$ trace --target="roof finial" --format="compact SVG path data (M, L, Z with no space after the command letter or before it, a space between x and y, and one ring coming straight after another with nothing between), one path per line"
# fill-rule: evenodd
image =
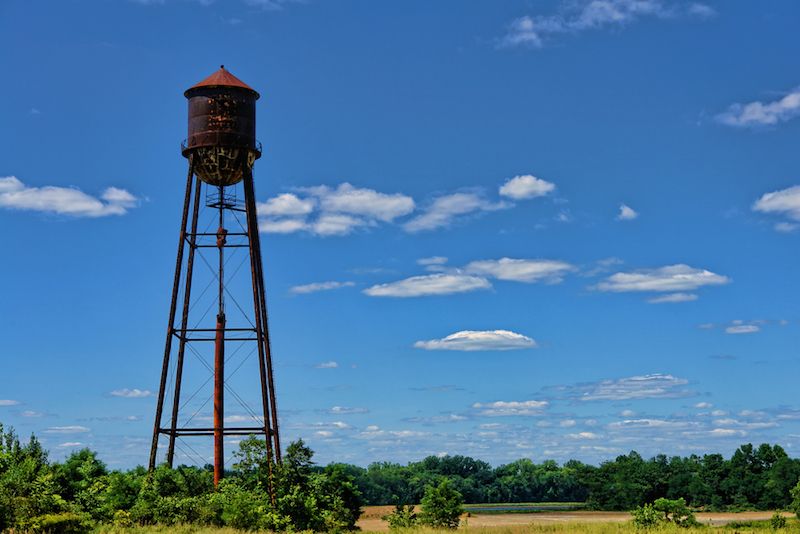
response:
M223 71L225 69L224 64L220 65L220 67Z

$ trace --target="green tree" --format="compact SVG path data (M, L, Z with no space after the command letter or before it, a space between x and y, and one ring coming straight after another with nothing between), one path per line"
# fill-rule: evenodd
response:
M440 481L438 485L431 485L426 488L424 496L421 501L421 507L420 522L434 528L441 528L456 529L460 521L460 517L463 513L463 499L461 494L453 487L451 482L445 478Z

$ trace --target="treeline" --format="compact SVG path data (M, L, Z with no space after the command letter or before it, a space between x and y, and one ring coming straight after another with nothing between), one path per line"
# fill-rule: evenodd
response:
M426 486L443 477L448 478L464 498L465 503L562 502L586 502L588 507L603 510L629 510L660 498L677 499L683 497L690 506L717 510L786 508L791 502L790 491L800 480L800 460L790 458L780 445L740 446L728 460L719 454L683 457L659 455L645 460L635 451L595 466L572 460L560 466L555 461L534 462L525 458L493 469L488 463L463 456L430 457L404 466L392 463L375 463L366 468L347 465L341 467L353 477L367 504L418 503Z
M445 483L463 498L464 503L585 502L589 508L605 510L630 510L660 498L685 499L690 507L712 510L781 509L800 504L800 460L791 459L779 445L741 445L729 459L717 454L683 457L657 456L648 460L633 452L595 466L573 461L560 465L551 460L536 464L527 458L497 467L465 456L430 457L407 465L376 463L366 468L346 464L314 465L311 450L300 441L290 444L279 467L266 463L264 442L253 437L243 440L221 486L214 490L211 467L182 466L172 469L162 466L151 473L140 467L125 471L111 471L88 449L75 452L62 462L52 462L34 436L26 444L0 425L0 531L11 527L23 531L87 531L97 524L111 524L122 527L138 524L188 524L226 526L242 529L338 531L353 529L364 504L418 504L428 489ZM267 491L271 480L278 496L273 502ZM791 491L794 487L798 500L793 505Z

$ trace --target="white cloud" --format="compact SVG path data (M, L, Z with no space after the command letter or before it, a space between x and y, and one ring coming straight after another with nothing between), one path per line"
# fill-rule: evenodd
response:
M90 429L84 426L74 425L69 426L61 426L51 427L45 430L44 433L60 434L64 434L85 433L90 432Z
M110 392L110 395L117 397L130 398L144 398L152 396L154 394L149 390L141 390L136 388L132 389L124 388L125 389L120 389Z
M800 221L800 185L796 185L785 189L766 193L753 204L752 209L759 212L772 214L783 215L795 221ZM797 224L783 222L776 225L775 229L782 232L793 231L797 228Z
M537 16L524 16L515 20L509 25L507 33L497 44L501 47L525 46L539 49L548 38L559 34L572 33L593 29L601 29L607 27L621 27L645 17L654 17L664 19L682 15L707 18L715 14L714 9L704 4L694 3L686 7L663 0L586 0L578 2L562 2L562 14Z
M381 193L371 189L363 188L357 188L348 183L342 183L335 189L331 189L326 186L321 186L309 189L319 200L322 212L348 214L386 222L390 222L399 217L410 213L414 210L415 204L413 198L400 194L389 194Z
M750 324L734 324L726 327L725 332L728 334L745 334L756 333L760 331L760 327L758 325Z
M694 405L695 408L702 409L708 409L714 406L710 403L706 402L699 402Z
M573 419L566 419L568 420L563 420L559 422L559 426L563 428L570 428L576 426L577 422Z
M482 277L457 274L439 274L416 276L394 282L375 285L364 290L365 295L376 297L413 297L437 295L445 295L475 291L492 288L490 282Z
M264 233L287 234L309 229L308 223L304 219L292 218L283 218L281 219L259 219L259 230Z
M800 114L800 88L797 88L779 99L769 102L756 101L745 104L734 103L724 112L716 116L717 121L725 125L739 128L769 126L790 120Z
M259 215L269 217L302 216L310 214L315 209L316 203L316 199L312 198L301 199L296 195L289 193L285 193L272 198L265 202L257 204L257 211Z
M354 282L348 281L344 282L334 281L327 281L325 282L320 282L301 285L291 287L289 291L294 294L306 294L337 289L345 287L351 287L355 285Z
M584 401L613 400L613 401L652 398L670 398L683 397L689 393L681 387L688 384L687 380L667 374L649 374L647 375L635 376L613 380L605 380L598 382L571 386L564 388L574 399Z
M438 197L419 215L404 224L404 230L412 233L440 228L449 226L457 217L481 211L492 211L509 208L511 205L503 202L493 203L487 200L480 194L468 192L459 192Z
M341 236L349 234L358 227L374 225L374 221L345 214L337 213L322 213L319 217L310 227L313 233L320 236Z
M290 233L304 231L320 236L338 236L347 235L357 228L390 222L413 211L415 206L414 200L410 197L402 194L388 194L365 188L359 188L347 183L343 183L334 188L325 185L299 189L297 194L285 193L258 204L260 231L270 233Z
M537 348L536 342L527 336L506 330L494 330L492 331L460 331L449 335L444 338L416 342L413 347L428 350L482 351L489 351L496 350L500 351Z
M15 406L20 404L20 402L16 400L6 399L0 399L0 407L5 406Z
M547 401L527 400L529 401L497 401L489 403L475 403L471 406L479 411L480 415L489 416L537 416L542 414L549 404Z
M31 410L24 410L20 415L27 418L37 418L42 417L45 415L44 413Z
M624 203L619 205L619 212L617 216L617 220L624 221L637 219L639 215L634 209Z
M483 260L470 262L464 269L467 273L478 275L488 276L502 280L532 283L543 281L547 283L561 283L564 275L575 270L575 266L562 261L550 260L513 259L505 257L497 260Z
M708 285L722 285L731 282L730 278L707 270L694 268L684 264L677 264L653 269L645 269L629 272L621 272L613 274L604 281L597 284L596 289L608 292L670 292L694 290L700 287Z
M652 304L671 303L678 303L696 301L699 297L695 294L677 292L679 293L673 293L648 299L647 303L648 302Z
M320 431L316 431L315 434L316 437L325 438L329 438L333 436L333 432L331 431L322 430Z
M507 180L499 189L499 195L517 200L521 200L534 198L544 196L555 190L555 184L536 177L532 175L520 175Z
M112 187L105 189L99 198L87 194L75 188L53 186L35 187L27 186L14 176L0 177L0 208L36 211L79 217L88 217L93 218L114 215L123 215L130 209L137 206L139 201L135 196L123 189Z
M81 442L65 442L58 445L59 448L73 448L82 447L84 444Z
M330 369L337 368L339 367L338 362L334 361L325 361L327 362L322 362L314 366L318 369Z

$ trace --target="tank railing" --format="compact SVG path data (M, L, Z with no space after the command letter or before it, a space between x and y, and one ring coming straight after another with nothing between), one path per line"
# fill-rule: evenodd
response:
M220 140L221 134L223 134L229 139L235 135L231 133L225 132L203 132L202 135L207 136L216 135L217 138L215 143L211 143L208 145L201 145L204 146L212 146L216 145L221 146L229 146L228 143L222 144L221 145ZM197 148L195 147L189 147L188 143L188 139L184 139L181 143L181 150L182 154L191 148ZM255 140L255 149L260 155L262 152L262 144L259 140ZM246 146L246 143L241 144L236 146ZM248 140L242 137L244 136L238 136L246 141Z

